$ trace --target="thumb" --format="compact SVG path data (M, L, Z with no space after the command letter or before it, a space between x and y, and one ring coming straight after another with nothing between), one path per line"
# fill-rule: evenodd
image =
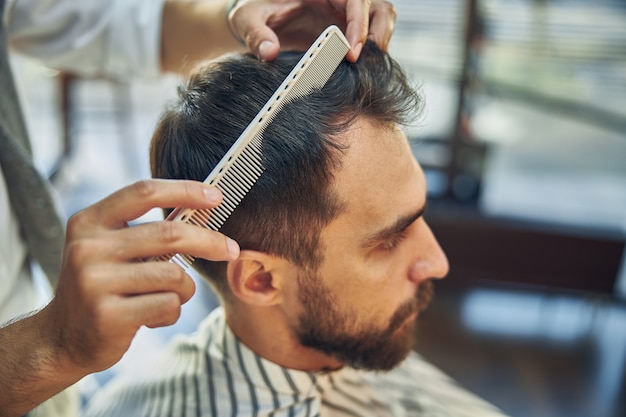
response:
M249 31L243 36L251 52L255 55L262 61L273 61L278 55L280 48L280 44L277 36L274 31L264 24L257 27L250 27Z
M267 24L267 16L272 15L267 10L263 12L256 10L252 7L248 7L236 6L230 13L229 17L231 26L241 37L245 42L250 51L262 61L272 61L277 57L280 50L280 43L277 35Z

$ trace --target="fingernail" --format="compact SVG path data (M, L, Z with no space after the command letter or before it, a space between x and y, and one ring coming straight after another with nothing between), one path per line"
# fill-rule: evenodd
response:
M259 57L257 57L261 60L265 60L265 59L269 54L273 46L273 42L267 40L262 42L259 46Z
M358 57L359 56L363 46L364 45L360 42L356 44L352 49L355 56L356 57Z
M218 188L212 187L208 187L204 188L204 194L206 199L211 203L212 203L216 204L221 202L222 197L221 193Z
M229 253L232 257L234 259L238 258L240 251L239 245L232 239L227 237L227 245Z

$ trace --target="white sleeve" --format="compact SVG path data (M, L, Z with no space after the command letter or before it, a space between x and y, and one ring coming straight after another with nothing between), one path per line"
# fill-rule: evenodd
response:
M49 66L74 72L85 75L103 75L115 77L126 77L133 76L154 77L160 73L161 19L164 0L8 0L4 15L11 48L17 52L40 59Z

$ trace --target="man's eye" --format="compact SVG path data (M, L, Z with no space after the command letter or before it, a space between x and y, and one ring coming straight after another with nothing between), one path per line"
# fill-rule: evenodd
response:
M406 236L408 232L404 231L403 232L395 235L380 245L380 249L381 249L385 251L390 251L396 248Z

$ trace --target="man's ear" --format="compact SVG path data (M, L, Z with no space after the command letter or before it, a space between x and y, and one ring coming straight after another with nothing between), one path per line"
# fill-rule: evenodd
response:
M290 270L288 261L262 252L250 250L242 250L237 260L229 261L227 269L227 277L230 288L234 295L247 304L262 306L267 306L276 304L282 301L284 273Z

